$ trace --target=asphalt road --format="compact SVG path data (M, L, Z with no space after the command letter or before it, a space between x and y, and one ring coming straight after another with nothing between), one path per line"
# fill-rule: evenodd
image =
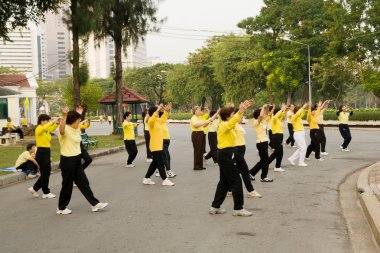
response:
M232 198L227 198L223 206L227 210L227 214L211 216L208 212L219 176L218 167L208 166L206 171L192 171L192 149L189 125L169 125L172 138L171 149L173 169L178 175L173 181L177 184L173 187L162 187L160 178L151 177L157 184L153 186L141 185L148 165L145 160L144 146L140 146L135 168L125 168L126 152L114 154L96 159L86 171L95 195L102 201L111 203L106 209L97 213L91 212L90 206L78 190L74 190L69 208L73 210L73 214L64 216L56 215L57 199L33 199L27 189L34 181L27 181L0 190L1 205L0 210L0 252L8 253L25 252L82 252L245 252L303 252L346 252L350 250L347 228L341 214L338 198L338 186L345 176L358 169L378 161L380 148L380 135L378 130L366 130L352 129L353 140L350 146L352 152L340 152L341 138L337 129L327 129L328 146L327 150L330 154L323 163L312 159L308 162L310 167L292 167L286 160L295 150L291 148L285 148L283 168L288 171L281 173L274 173L271 165L270 176L274 178L274 183L254 183L255 189L263 195L263 199L245 199L245 208L254 212L253 217L235 217L231 215L233 207ZM246 156L249 166L253 166L258 159L252 127L247 127L247 151ZM59 194L61 179L60 173L51 175L50 187L53 193Z

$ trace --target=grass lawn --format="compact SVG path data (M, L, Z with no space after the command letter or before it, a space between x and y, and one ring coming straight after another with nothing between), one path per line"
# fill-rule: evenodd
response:
M14 146L0 147L0 168L5 168L13 166L18 157L25 149L26 144L34 141L34 138L29 138L21 144L20 143ZM120 136L116 135L111 135L107 136L91 136L90 138L98 139L98 149L115 147L124 145L124 143ZM53 162L59 161L59 155L60 157L59 148L58 136L52 136L52 142L51 146L52 158ZM0 175L8 174L8 172L0 172ZM137 137L138 140L144 137ZM95 150L93 147L89 151Z

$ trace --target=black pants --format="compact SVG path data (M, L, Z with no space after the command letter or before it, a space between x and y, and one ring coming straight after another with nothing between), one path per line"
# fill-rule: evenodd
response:
M11 133L18 133L19 134L21 139L25 138L24 137L23 131L19 128L16 129L11 131Z
M192 140L194 152L194 164L193 168L196 170L202 169L203 167L203 144L204 132L202 131L193 131L192 134Z
M343 145L342 143L342 148L347 148L352 138L349 127L347 124L339 124L339 129L340 133L344 140Z
M319 129L311 129L310 132L311 143L310 144L307 148L306 157L307 158L309 157L312 151L316 152L315 153L315 157L316 159L320 159L320 145L321 145L319 133L320 133Z
M275 167L277 168L281 168L281 166L283 155L283 134L273 134L271 144L272 142L272 147L274 148L274 152L270 155L268 163L268 165L275 159L276 159L276 163Z
M129 156L128 155L127 165L132 164L132 163L136 157L138 152L137 146L135 140L124 140L125 147L127 151Z
M150 139L150 135L149 131L144 130L144 135L146 147L147 159L152 159L153 157L149 147Z
M319 136L320 138L321 152L326 152L326 137L324 129L324 125L323 124L319 124L319 129L320 131Z
M20 170L28 172L27 173L27 174L31 174L33 175L37 173L37 167L32 161L28 160L17 167L16 170Z
M235 147L234 160L239 173L240 173L243 180L245 186L248 192L254 191L254 189L252 183L250 179L249 170L248 166L244 157L246 149L246 148L245 144L244 146L239 146Z
M209 132L208 134L208 138L210 149L210 150L206 156L205 157L206 161L207 160L211 158L213 159L214 163L217 163L217 133L215 132Z
M261 179L263 179L267 177L268 173L268 166L269 168L268 159L268 142L260 142L262 143L257 143L256 146L259 152L260 161L250 170L250 174L253 176L255 176L261 169Z
M165 156L164 162L166 170L171 170L171 165L170 167L171 162L171 159L169 149L170 143L170 139L164 139L163 142L163 149Z
M236 167L232 158L235 150L235 148L226 148L218 150L218 162L220 170L220 179L217 186L214 199L212 203L212 207L216 208L220 208L226 197L227 192L230 188L232 190L234 205L234 210L239 210L243 209L244 201L242 183L238 170Z
M286 144L289 144L290 142L291 146L294 146L295 140L293 136L294 136L293 125L290 123L288 123L288 126L289 136L286 141Z
M206 134L203 132L204 133L202 141L202 145L203 153L202 155L206 153Z
M272 150L274 148L272 144L272 136L273 138L272 130L268 129L270 130L267 131L269 139L269 144L268 144L270 148L271 146Z
M152 176L156 169L158 169L160 175L163 180L165 180L167 177L165 169L165 164L164 162L165 158L165 154L163 150L159 151L156 151L152 152L153 160L150 164L150 165L145 176L145 178L149 178Z
M82 164L83 169L85 169L91 164L93 160L91 156L89 154L87 150L84 146L82 142L80 142L81 151L82 159L85 161Z
M35 183L33 187L34 190L37 191L42 188L43 193L46 194L50 193L50 189L48 188L50 175L51 173L51 152L50 148L48 148L38 147L37 150L35 158L40 167L40 171L41 175Z
M58 206L59 210L64 210L68 206L71 199L72 192L73 188L74 181L78 188L91 205L94 206L99 203L99 200L95 198L91 189L89 183L88 179L82 167L81 163L82 155L70 157L60 156L60 164L62 179L62 186L59 197L59 201Z

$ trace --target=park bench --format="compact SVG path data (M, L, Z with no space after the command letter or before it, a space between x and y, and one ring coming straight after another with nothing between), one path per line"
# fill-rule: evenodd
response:
M81 136L82 141L83 145L87 148L93 147L97 147L98 145L98 140L92 139L85 133L82 133Z
M16 144L17 140L17 136L13 135L12 135L6 134L8 135L0 136L0 145L5 146L9 146L11 144Z

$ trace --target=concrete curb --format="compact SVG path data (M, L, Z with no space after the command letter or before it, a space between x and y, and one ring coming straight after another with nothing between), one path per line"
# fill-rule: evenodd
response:
M2 176L0 176L0 189L8 186L14 184L27 180L34 180L32 179L28 179L26 175L26 174L19 172L14 172L16 173L9 174ZM91 157L94 158L119 152L123 151L125 150L125 146L120 146L116 147L104 150L90 152ZM56 162L52 164L52 173L54 173L60 170L59 167L59 162ZM140 140L136 142L137 146L139 146L145 144L145 140Z
M378 162L364 169L360 174L357 183L358 196L359 200L364 212L364 214L371 228L374 237L378 245L380 245L380 202L376 195L376 194L372 188L369 183L369 175L371 171L375 169L380 168L380 162Z

